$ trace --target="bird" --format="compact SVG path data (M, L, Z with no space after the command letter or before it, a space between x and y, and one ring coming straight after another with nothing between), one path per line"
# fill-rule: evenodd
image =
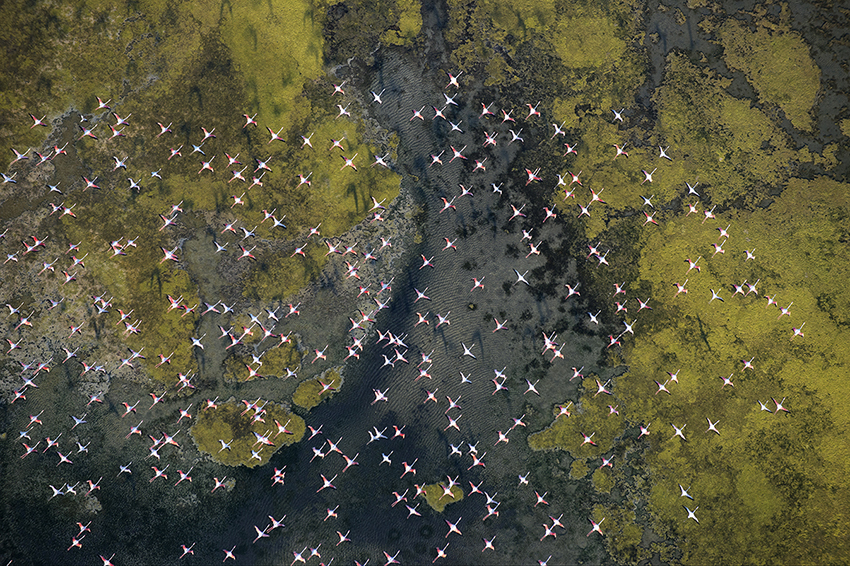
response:
M483 538L484 544L485 545L483 549L482 548L482 552L486 551L488 549L496 551L493 545L493 540L497 537L495 536L494 536L490 539Z
M700 198L700 196L696 189L699 183L697 181L693 186L686 182L686 185L688 189L688 195L692 194Z
M449 423L444 429L445 432L449 429L447 428L453 428L459 431L460 431L459 427L456 422L463 415L458 415L457 419L455 419L448 415L446 415L448 419Z
M590 521L592 525L592 530L587 534L588 538L593 532L596 532L604 536L602 532L600 527L605 518L604 518L597 523L590 519Z
M436 548L437 552L437 555L432 562L433 563L440 558L446 558L445 550L448 548L449 544L448 542L445 547L441 549L438 547Z
M790 410L789 410L782 405L782 402L783 404L785 400L784 396L781 401L777 401L775 398L771 398L774 403L776 408L775 409L774 414L779 414L780 411L787 413L790 413Z
M511 203L512 213L512 214L509 219L510 220L518 216L525 217L526 215L522 213L522 209L524 208L525 204L524 204L518 209L512 204Z
M621 146L617 144L613 144L616 150L616 154L614 158L615 159L621 155L623 155L628 158L629 154L624 149L627 144L623 144L623 146Z
M527 177L526 186L534 181L538 181L543 180L537 175L540 171L539 168L534 171L527 169L525 169ZM514 139L522 139L516 134L514 134ZM513 131L511 130L511 131L513 135Z
M466 144L464 147L460 149L456 149L454 146L450 146L451 151L453 152L453 156L448 163L452 163L454 160L459 158L464 160L468 159L461 153L467 148Z
M525 275L529 274L527 269L525 273L521 274L515 269L514 270L514 271L517 277L517 281L514 283L517 284L521 282L524 283L528 286L531 286L525 278Z
M556 539L557 535L557 534L554 530L553 531L554 527L544 524L543 526L545 530L545 534L540 538L540 541L543 541L546 537L551 536Z
M455 533L461 536L462 536L462 534L460 530L459 530L457 526L462 518L460 518L454 523L449 522L451 521L445 520L449 528L449 532L447 533L445 538L447 538L450 534Z
M463 74L463 70L456 75L451 74L453 73L447 73L449 79L449 83L445 86L446 90L449 86L453 86L456 88L460 88L460 86L458 82L458 78Z
M353 164L354 159L358 156L357 152L353 157L349 158L345 158L347 157L341 155L340 157L344 160L344 164L341 168L340 170L342 170L346 168L346 167L350 167L356 171L357 167Z
M652 176L657 169L657 167L650 172L645 171L647 170L642 170L643 175L644 173L645 179L640 183L643 184L647 182L652 183L653 181Z
M267 538L270 536L266 531L265 529L261 530L258 526L254 526L256 533L257 531L257 536L253 541L253 543L255 543L261 538Z
M463 354L464 356L468 356L474 359L478 359L476 357L466 345L462 343L463 350L464 350Z

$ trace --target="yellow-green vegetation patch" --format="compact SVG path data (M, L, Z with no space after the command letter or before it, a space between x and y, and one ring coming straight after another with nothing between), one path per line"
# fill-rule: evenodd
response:
M229 381L242 382L263 377L286 377L288 368L296 372L300 364L302 356L293 342L287 342L263 351L260 359L262 364L255 364L252 355L249 353L242 355L234 353L226 358L224 364L224 378Z
M390 27L383 32L380 37L382 42L395 45L399 45L410 44L418 34L421 28L422 23L421 12L421 4L416 0L397 0L394 7L390 5L390 10L393 10L393 14L392 19L397 19L397 24Z
M844 282L850 277L850 249L847 245L850 210L850 186L822 177L809 180L792 178L770 207L730 212L703 224L701 217L678 215L667 219L643 240L632 287L645 289L653 302L653 310L641 316L634 337L624 341L623 352L629 370L614 381L615 399L603 394L592 397L596 385L585 379L584 392L569 418L561 416L547 429L528 438L532 448L561 447L578 459L573 463L572 478L587 476L587 464L624 441L643 453L651 484L636 488L614 469L594 470L593 483L602 491L621 488L628 509L648 500L651 530L665 539L675 540L685 563L719 563L729 556L746 563L836 563L850 555L850 542L838 534L850 527L850 514L834 495L850 490L850 466L841 454L848 444L850 386L843 376L850 362L850 290ZM643 552L635 548L637 533L623 531L625 538L616 539L611 550L626 563ZM719 227L730 226L724 254L711 255ZM622 430L644 426L649 435L620 441ZM733 287L745 281L756 285L757 293L735 295ZM809 537L821 542L803 549L781 543ZM686 259L702 255L701 270L688 273ZM775 400L791 411L772 414L759 408L758 400L775 411ZM693 504L680 497L680 482L697 499ZM687 280L688 293L677 296L673 283ZM683 503L695 508L700 524L688 519ZM582 444L582 434L594 433L597 447ZM608 416L607 403L619 405L620 417ZM725 300L709 302L714 288ZM683 431L687 442L674 435L674 425ZM748 528L738 529L733 523L745 520ZM657 382L665 384L670 393L660 392ZM752 360L753 368L744 369L744 360ZM733 385L723 386L723 377L731 378ZM721 434L708 430L710 420ZM780 306L768 305L768 295ZM622 526L634 521L623 516ZM609 530L620 523L610 519ZM747 261L746 249L756 258ZM779 307L789 309L781 318Z
M610 506L606 507L599 505L594 508L594 515L597 522L604 518L604 522L599 526L605 534L604 538L608 547L613 555L619 557L620 563L636 565L651 558L652 554L650 550L641 545L643 530L636 522L636 514L631 508L617 507Z
M341 0L315 0L313 4L315 17L322 22L328 32L325 37L325 54L328 61L343 63L355 55L366 60L374 54L374 50L379 44L402 45L412 46L417 40L422 25L421 14L421 2L417 0L366 0L355 2L345 2Z
M551 1L511 0L506 2L492 1L451 0L449 4L449 23L445 32L446 39L455 45L452 55L453 64L462 69L468 69L475 65L487 66L487 85L506 85L530 78L543 82L551 93L571 93L573 104L555 113L556 120L573 123L574 106L578 103L607 111L613 104L619 104L632 99L634 90L641 84L644 66L642 57L632 46L641 39L633 15L639 7L628 2L601 7L595 4L576 2L567 4ZM545 69L546 75L541 75L541 69L525 67L536 63L519 56L523 47L530 47L537 61L549 58L559 62L558 66Z
M431 484L425 486L425 498L428 504L437 512L442 513L447 505L455 502L460 501L464 498L464 492L459 486L455 485L450 488L451 495L447 494L445 490L446 485L442 483Z
M850 137L850 119L844 119L839 122L839 124L842 132L844 136L849 137Z
M609 470L602 469L600 468L593 472L592 479L593 485L596 490L602 493L609 493L615 484L612 474Z
M310 243L301 246L304 256L283 252L264 254L261 260L261 268L253 271L246 280L243 289L243 295L250 298L266 302L270 301L281 300L295 293L317 277L327 261L326 248L322 247L317 243Z
M687 159L664 163L655 156L652 167L659 166L653 180L652 190L657 194L660 188L668 196L674 192L686 192L685 183L699 183L714 205L742 197L747 204L756 203L766 196L768 187L782 183L787 177L787 165L794 157L787 135L762 112L752 106L749 101L736 99L726 92L729 81L693 63L685 55L671 54L668 58L664 82L654 95L658 110L657 132L659 145L669 146L675 155L688 155ZM642 180L639 167L621 159L616 160L619 166L628 168L638 181L632 190L646 190L637 184ZM632 193L632 207L640 204L636 194ZM610 192L615 193L628 187L615 185ZM587 170L593 170L594 163L580 163ZM614 149L610 145L606 155L613 156Z
M808 46L802 36L788 27L758 21L750 26L730 17L716 30L724 49L724 58L729 66L745 73L748 80L758 92L762 100L780 107L796 128L810 132L814 125L812 112L820 85L820 70L811 57Z
M340 373L340 367L327 369L320 377L307 380L300 384L293 395L293 403L307 410L309 410L320 404L323 400L331 397L342 386L342 377Z
M620 58L628 48L616 20L606 15L601 8L577 7L572 15L559 19L555 32L550 40L555 46L557 54L568 67L597 67L605 65Z
M305 110L309 112L309 108L299 108L298 100L305 82L323 74L323 43L321 22L317 17L311 2L304 0L274 0L267 2L240 3L237 10L225 10L220 32L223 41L229 48L236 67L244 78L247 99L244 111L258 112L257 123L271 125L276 132L282 127L287 132L297 118L292 112ZM203 10L219 15L217 8Z
M288 411L285 407L272 403L263 404L262 421L254 419L255 409L246 410L244 406L233 402L219 403L217 408L200 411L190 432L198 448L211 456L217 462L232 466L244 465L252 468L267 463L273 453L282 447L299 442L302 438L306 429L303 419ZM275 445L271 446L258 442L257 434L266 437ZM220 440L230 444L230 449L223 449ZM280 432L278 425L285 428L288 432ZM253 457L255 452L259 458Z
M286 368L296 371L301 362L302 356L293 342L288 342L267 350L262 354L262 358L261 374L282 377L287 375Z
M559 416L549 428L528 437L532 449L562 448L573 454L572 479L592 476L594 487L605 494L616 488L627 497L626 509L648 499L652 532L676 543L685 563L713 563L732 555L745 562L823 563L844 562L850 547L837 533L846 530L850 517L832 495L847 490L849 466L837 454L850 443L846 433L850 413L844 401L850 394L841 373L850 361L850 292L846 287L850 257L847 226L850 215L850 187L826 178L788 180L782 193L769 207L727 212L704 224L700 215L674 214L640 235L640 255L629 286L647 291L654 308L637 323L644 329L623 344L627 373L615 379L614 397L588 395L596 390L590 377L571 416ZM783 140L764 115L739 128L737 115L752 116L753 108L723 92L717 77L685 61L669 61L677 80L661 87L660 129L684 143L692 159L737 164L724 173L745 180L752 157L718 151L734 141L752 149L760 138ZM645 426L649 434L633 441L631 449L644 450L650 485L607 468L592 470L587 465L614 448L625 427ZM610 548L619 561L631 563L647 558L634 518L613 507L601 513L612 535ZM776 182L784 182L778 155L794 155L783 144L762 164ZM683 483L697 499L699 524L687 518L677 484ZM693 133L671 122L671 115L686 114L701 105L719 111L712 117L697 109L690 123ZM619 238L627 221L612 220L594 227L601 238ZM814 536L823 543L811 551L781 546L781 541ZM731 225L724 253L711 257L719 228ZM792 411L773 415L759 409L758 399L774 410L774 398ZM733 285L755 283L758 293L734 296ZM701 257L701 271L688 273L685 258ZM669 167L684 181L689 166L674 162ZM711 176L705 169L691 170L690 182ZM790 312L779 319L779 307L766 305L768 295ZM673 283L687 280L688 293L677 296ZM605 408L608 403L619 405L621 417L612 417ZM687 443L674 436L672 424L683 429ZM604 146L607 125L594 130ZM708 303L713 288L726 300ZM594 433L595 446L582 443L583 435ZM747 520L748 529L734 529L733 520ZM754 191L746 197L749 202L767 195ZM720 436L708 430L708 419L720 429ZM668 556L676 555L667 545L656 550ZM700 143L717 153L700 155ZM665 383L671 394L660 392L656 382ZM743 361L752 359L754 369L743 369ZM612 197L609 206L628 206ZM721 387L728 375L735 385ZM678 382L671 381L667 372L676 373ZM749 262L745 249L756 255ZM795 327L805 336L794 336Z
M85 276L106 290L107 297L113 297L113 306L130 315L125 322L132 324L137 323L139 333L124 332L124 341L136 350L143 348L145 357L142 361L151 376L156 380L170 385L176 383L178 372L193 373L198 369L189 338L193 335L200 302L196 287L186 272L174 266L174 262L161 262L163 255L158 246L173 244L152 226L153 222L128 213L127 209L121 206L105 205L99 208L83 201L76 218L66 217L63 221L68 239L75 243L80 242L80 257L85 256ZM120 240L125 246L127 239L134 239L136 245L127 247L124 255L114 255L109 242ZM123 330L117 313L108 317L108 327ZM196 310L171 309L168 296L179 300L182 306ZM167 357L171 355L170 362L156 367L160 354Z
M588 467L585 459L577 459L572 462L570 472L570 478L574 480L582 479L586 477L589 471L589 467Z
M218 24L219 2L208 0L176 4L148 0L132 3L132 7L113 2L102 3L90 2L72 5L60 5L50 2L31 4L15 0L0 5L1 32L6 55L0 63L0 77L4 86L0 95L0 122L5 125L0 132L6 144L38 147L50 130L46 128L30 129L31 121L26 114L46 115L49 122L71 107L86 113L94 112L97 103L94 96L99 96L123 116L128 113L124 104L145 90L157 96L168 95L168 83L191 65L204 36L213 32ZM161 111L172 106L161 99L153 108ZM98 135L109 133L102 124Z
M289 257L292 250L263 252L268 240L287 239L302 243L308 226L321 224L322 236L338 237L366 216L372 198L392 200L399 192L399 177L386 169L368 167L373 155L387 150L362 144L362 124L352 120L334 120L330 95L318 95L317 81L323 76L323 12L306 0L251 3L233 11L231 4L205 0L173 6L145 0L132 4L130 19L124 6L93 2L74 8L6 3L0 9L10 51L0 66L4 87L0 100L0 135L14 140L6 145L39 147L49 128L30 128L29 112L54 118L71 107L95 117L97 141L70 131L68 154L57 159L80 159L82 171L102 188L84 190L78 175L60 185L78 218L65 217L55 225L61 233L48 232L51 242L81 242L79 256L89 253L74 285L113 297L114 306L132 314L127 323L139 322L139 334L116 335L135 350L143 349L145 371L156 380L172 385L179 374L198 371L191 345L206 271L230 269L240 241L221 230L229 221L256 230L256 244L244 243L258 258L241 276L245 295L269 301L293 294L316 277L324 264L323 248L315 248L309 258ZM254 170L255 159L270 160L273 171L263 176L263 187L231 182L224 151ZM395 22L405 40L419 31L418 3L399 1ZM279 375L300 361L292 347L271 352L261 373ZM230 245L222 256L194 246L194 238L208 225L217 242ZM120 137L110 137L108 127L115 118L96 108L98 95L128 122ZM325 151L331 138L344 138L345 155L354 158L359 170L341 169L342 159ZM191 145L201 143L202 126L217 136L201 144L215 171L201 171L201 154L193 155ZM230 358L226 367L231 378L246 379L251 373L240 360ZM264 207L286 222L287 228L271 228L263 213ZM181 305L191 310L169 310L166 295L181 297ZM110 241L126 245L128 238L136 244L113 257ZM268 143L267 125L282 133L283 142ZM300 136L312 134L317 150L301 148ZM297 174L311 174L312 185L297 186ZM164 261L161 249L174 250L179 262ZM242 112L255 115L259 125L246 127ZM169 227L161 216L172 217L172 206L182 207ZM157 121L170 126L172 131L161 136ZM110 313L105 327L121 330ZM245 206L231 206L243 191ZM249 345L259 341L257 334L244 338ZM169 364L155 365L173 352ZM36 72L38 80L22 80ZM187 240L194 253L183 250ZM39 103L25 108L25 100ZM35 25L49 19L51 26ZM130 189L130 178L140 186ZM182 147L182 156L170 153ZM120 159L127 168L115 168Z
M597 457L608 450L602 446L610 446L612 441L622 429L623 422L619 415L611 415L607 405L613 400L609 395L598 395L594 397L584 397L580 406L573 411L571 417L561 416L550 427L528 437L529 444L533 449L540 450L559 448L569 451L574 458ZM583 385L586 390L596 391L597 378L591 375L584 379ZM585 442L585 436L590 440Z
M77 176L61 185L78 218L66 217L57 225L63 234L51 234L51 241L81 242L79 257L87 253L84 271L78 271L76 285L106 291L114 306L132 314L127 323L139 321L140 333L123 335L126 345L143 350L147 373L160 382L174 383L178 372L191 373L197 370L190 342L198 314L187 310L168 310L166 295L182 298L181 304L190 309L200 304L195 278L197 270L210 269L210 258L188 258L180 244L206 224L211 212L224 215L211 221L218 235L219 225L235 217L258 226L264 204L281 218L293 209L295 221L308 198L298 193L278 202L275 178L265 177L267 189L229 184L224 150L253 166L252 156L278 158L271 163L290 181L299 162L287 143L267 144L266 124L286 132L317 114L302 89L323 74L322 23L314 20L311 4L307 1L255 3L233 11L229 4L203 0L172 6L153 1L134 2L129 19L125 7L94 2L74 8L6 3L0 8L8 45L16 46L0 66L5 87L0 95L1 123L13 125L0 131L0 135L15 138L7 145L38 147L49 128L30 129L28 112L53 118L70 107L98 117L97 141L70 131L69 139L83 165L83 172L102 188L70 191L83 183ZM356 222L369 195L330 175L318 175L321 185L337 185L350 197L337 209L320 211L328 231L337 236ZM200 156L191 157L191 144L200 142L202 125L218 136L203 144L215 170L199 176ZM121 137L110 138L107 126L114 118L96 107L98 95L128 122ZM112 256L110 241L125 245L130 238L136 245L125 249L126 256ZM171 216L171 205L183 205L172 226L164 227L159 215ZM259 126L245 129L241 112L256 113ZM246 192L246 206L231 209L233 193ZM283 368L294 362L291 351L276 353ZM180 262L164 261L161 249L174 250ZM381 173L367 170L362 176L366 187ZM158 121L171 125L172 132L159 137ZM313 273L309 272L286 290L301 288ZM169 149L183 146L183 155L169 159ZM268 223L258 229L258 237L270 237ZM313 199L342 197L322 190ZM29 67L39 80L21 80ZM128 177L137 181L141 188L130 190ZM115 159L126 161L126 169L115 168ZM23 100L39 101L39 106L24 107ZM172 352L170 364L155 365ZM105 328L124 329L108 319ZM352 139L359 139L354 125L349 123ZM35 25L38 20L52 20L51 26ZM73 159L72 149L58 159ZM292 235L279 228L274 236ZM350 147L355 153L362 148L355 142ZM287 33L274 32L285 23ZM327 168L338 173L338 164Z
M336 238L367 217L373 199L390 202L398 196L400 189L400 177L386 168L367 167L375 154L384 154L382 150L357 141L362 134L362 128L350 122L337 121L330 115L324 115L321 120L303 125L304 135L313 134L317 146L345 137L346 156L354 159L357 171L349 167L341 168L345 163L337 149L329 155L323 148L313 151L303 151L288 165L282 175L285 180L273 194L277 209L286 213L287 235L295 240L290 247L259 255L257 265L244 282L243 295L263 301L280 300L296 292L316 278L328 260L327 249L319 240L306 241L307 229L318 225L322 238ZM311 183L299 185L297 175L309 176ZM296 247L301 247L304 255L294 254ZM256 223L263 219L257 210L254 214L258 216Z

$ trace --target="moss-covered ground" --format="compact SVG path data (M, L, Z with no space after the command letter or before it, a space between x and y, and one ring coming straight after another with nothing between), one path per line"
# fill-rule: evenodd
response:
M558 120L573 128L580 115L606 113L611 106L627 105L644 76L645 60L637 46L641 36L638 21L632 17L639 4L632 2L577 2L567 7L562 2L548 1L513 0L506 2L463 0L449 0L449 25L444 37L453 45L452 60L455 67L486 75L485 86L500 86L504 95L517 88L534 104L542 100L539 110L554 111Z
M600 292L621 279L653 308L627 317L635 321L635 336L625 335L622 353L606 352L611 363L626 363L628 371L612 381L613 396L598 394L595 379L588 377L571 416L561 416L547 429L528 438L532 448L565 448L576 458L570 475L578 479L592 472L593 485L601 492L618 494L599 514L605 516L610 550L624 561L635 562L653 556L677 556L668 546L642 544L633 508L657 536L676 543L683 563L718 563L731 556L748 563L841 561L850 550L836 533L850 519L830 494L846 491L846 462L838 463L836 449L846 445L847 393L843 388L850 295L843 284L847 262L848 186L824 177L807 180L791 177L788 165L796 156L787 137L767 114L725 92L720 76L680 56L669 57L664 82L654 95L660 111L654 132L642 136L677 150L673 162L658 159L655 146L647 144L614 162L612 143L634 139L635 129L625 132L605 125L585 130L575 168L594 171L592 185L605 187L606 206L596 208L583 233L588 240L617 241L629 233L632 244L619 250L609 273L586 272ZM700 522L688 520L679 491L678 483L690 487ZM640 195L654 194L657 225L644 224ZM640 168L658 168L652 187L642 186ZM713 255L721 227L730 229L721 254ZM759 400L775 411L774 399L783 403L791 413L760 411ZM819 540L817 548L783 544L788 540ZM700 257L701 271L689 271L685 259ZM745 281L756 285L756 293L734 293ZM683 196L697 180L700 198ZM719 424L720 436L708 431L708 419ZM687 443L675 436L673 425L683 427ZM686 282L688 292L677 296L674 284ZM716 219L705 222L704 210L714 208ZM597 446L582 443L582 434L592 435ZM725 300L710 302L712 288ZM723 387L722 376L731 376L734 385ZM656 382L665 383L671 394L660 392ZM602 458L613 458L613 468L603 466ZM689 214L689 204L698 206L698 214ZM793 302L787 317L779 311ZM745 369L744 360L752 359L753 369ZM779 305L768 305L767 296L774 297ZM639 438L641 425L650 435ZM649 481L635 477L641 469Z

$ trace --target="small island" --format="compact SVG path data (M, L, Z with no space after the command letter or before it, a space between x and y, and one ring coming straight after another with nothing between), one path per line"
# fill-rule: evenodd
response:
M451 487L450 491L451 495L447 494L445 489L446 485L442 482L425 486L425 498L430 507L441 514L447 505L455 502L460 501L464 498L464 492L459 486L455 485Z
M307 380L300 384L293 395L293 402L300 407L309 410L320 404L324 399L329 398L341 387L343 379L340 372L341 367L327 369L320 377Z
M255 418L257 411L249 402L244 401L240 404L234 401L228 401L198 414L197 421L190 432L198 449L210 455L217 462L231 466L244 465L251 468L267 463L273 453L282 447L299 442L304 435L306 426L302 418L290 412L283 406L268 402L259 401L257 404L262 412L259 418ZM223 449L222 442L229 447Z

